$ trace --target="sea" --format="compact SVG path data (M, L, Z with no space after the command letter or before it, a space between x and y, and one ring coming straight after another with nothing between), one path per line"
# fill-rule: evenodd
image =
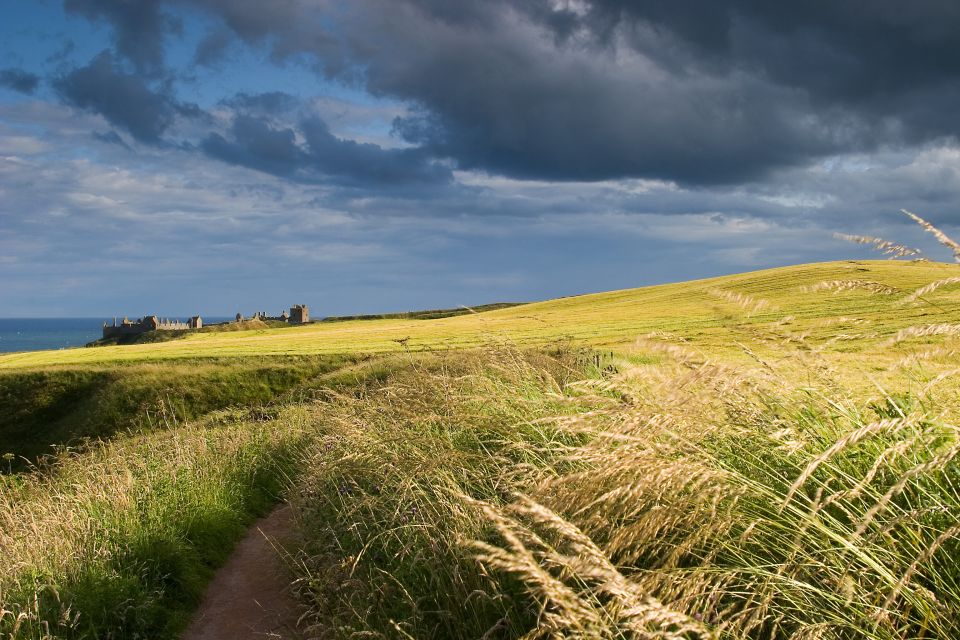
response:
M103 321L113 321L105 318L0 318L0 353L60 349L83 346L101 337ZM224 321L228 318L209 318L209 322Z

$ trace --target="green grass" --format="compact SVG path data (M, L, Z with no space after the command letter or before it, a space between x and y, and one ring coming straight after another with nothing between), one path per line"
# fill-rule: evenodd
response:
M502 348L441 357L430 366L412 366L360 394L332 394L310 412L321 441L308 460L294 504L302 515L303 539L296 566L302 596L310 608L310 632L323 637L480 637L493 629L499 637L804 639L812 636L847 640L952 639L960 632L960 572L954 560L960 540L959 392L939 375L955 370L932 358L904 373L898 387L865 394L811 361L806 376L795 378L795 364L730 366L675 350L655 364L613 354L572 353L551 358ZM784 346L785 354L802 360L810 355Z
M307 357L267 363L261 360L139 365L120 368L140 373L136 387L113 387L107 407L117 407L124 391L153 389L145 380L170 382L192 368L196 379L186 381L198 395L192 400L170 396L180 407L136 430L89 442L81 451L60 450L38 470L0 475L0 638L174 638L185 625L206 584L251 521L289 493L306 471L305 460L316 447L317 433L308 409L315 393L338 389L347 394L362 386L382 384L397 369L411 365L411 359L390 357L367 361ZM60 385L71 389L70 401L84 399L83 378L76 371L57 369L50 372ZM173 414L189 410L205 414L190 420ZM137 417L132 404L121 412L125 418ZM230 404L230 409L210 410L214 404ZM223 387L225 396L207 397ZM60 379L63 373L77 374L77 378Z
M535 604L519 582L488 576L464 548L465 541L493 533L475 500L506 501L525 475L556 460L564 449L581 441L539 421L550 416L570 415L587 408L561 393L564 384L582 376L573 353L526 354L503 348L417 361L393 374L385 384L369 386L354 395L333 394L311 411L319 442L304 464L305 473L293 502L301 516L303 542L297 564L301 596L309 606L308 635L352 637L478 638L503 618L515 634L536 621Z
M959 275L956 265L872 261L803 265L707 280L576 297L436 320L368 320L202 334L162 343L1 356L0 386L7 427L23 444L69 442L85 434L112 438L37 471L0 476L0 555L8 562L0 580L0 634L35 638L45 622L55 637L174 637L208 577L248 520L284 493L298 510L302 538L293 563L311 634L319 637L680 638L885 640L955 638L960 632L960 574L954 561L960 532L960 384L954 360L960 351L960 289L946 286L911 304L903 299L929 282Z
M173 638L183 628L214 569L227 558L232 542L242 535L248 523L274 503L300 472L298 452L303 443L303 422L293 407L278 413L276 421L251 420L244 412L222 413L203 422L99 445L81 456L62 456L53 473L0 476L0 540L4 569L0 577L0 636L7 638Z
M898 386L862 395L825 367L794 378L795 367L731 367L678 354L655 369L625 366L603 383L586 386L619 395L619 402L560 423L569 432L589 436L586 443L565 452L566 471L548 464L508 507L492 504L487 511L503 537L495 543L477 546L484 567L523 580L544 613L529 630L532 637L799 638L817 637L851 639L956 638L960 632L960 572L955 561L960 542L960 431L957 426L958 392L938 375L956 370L930 360L901 378ZM804 356L787 347L784 355Z
M285 358L208 359L43 368L17 369L0 373L0 454L13 453L19 465L53 451L53 446L77 446L85 440L112 437L119 432L147 431L194 419L212 411L232 406L255 406L273 402L281 395L355 361L351 358L330 356L297 356Z
M330 316L322 318L319 322L339 322L359 320L391 320L395 319L406 320L412 319L421 320L429 320L480 313L519 306L525 303L491 303L477 306L445 309L436 309L406 312L340 316Z
M898 306L897 299L932 281L960 274L960 266L929 262L853 261L794 266L696 281L565 298L476 314L431 320L369 320L311 324L306 326L225 333L192 333L177 341L149 344L0 355L0 369L94 363L244 356L271 356L317 354L367 354L476 347L495 339L505 339L526 347L569 340L588 345L624 347L643 335L655 331L680 335L692 345L719 356L734 357L741 353L733 342L742 332L792 316L791 327L796 333L809 332L812 339L828 340L844 327L842 319L854 315L868 324L873 337L863 337L837 348L855 351L868 351L901 328L926 323L960 321L960 297L956 288L945 288L932 297L936 305ZM826 292L804 292L804 287L835 280L859 280L880 282L903 294L879 296L863 289L833 294ZM746 318L739 306L716 294L718 290L739 293L768 300L772 306Z

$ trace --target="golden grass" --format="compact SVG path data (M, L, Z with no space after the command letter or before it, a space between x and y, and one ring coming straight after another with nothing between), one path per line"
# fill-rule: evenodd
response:
M247 512L231 495L264 492L258 463L297 479L296 505L305 538L293 561L312 634L321 637L683 638L888 640L954 638L960 634L960 575L953 560L960 551L959 427L960 290L945 286L960 276L960 266L926 262L850 261L796 266L689 282L560 299L474 315L432 320L374 320L196 335L165 343L0 356L0 368L290 354L412 352L403 370L341 392L328 391L306 409L292 405L276 421L176 425L168 431L116 441L70 459L53 473L6 476L0 488L0 547L13 574L0 582L0 630L21 621L20 638L60 623L63 635L118 594L97 590L120 579L128 547L156 539L215 544L202 533L219 530L203 514L226 515L227 529ZM102 582L73 589L74 597L27 598L92 576ZM139 629L174 629L158 615L135 621ZM163 550L147 546L135 567L144 570ZM128 622L104 616L101 621L122 635ZM561 355L551 358L528 348L546 345ZM466 353L460 349L493 343L508 345Z
M956 260L960 262L960 245L932 224L914 213L902 208L900 211L909 217L918 224L926 231L931 234L943 245L950 249L954 254Z
M740 361L720 361L669 333L645 337L636 347L646 358L624 353L582 354L576 370L568 358L555 361L505 348L438 356L430 367L414 365L379 387L352 394L331 394L312 409L322 444L311 453L298 499L306 540L295 564L312 634L322 637L429 637L734 639L953 639L960 630L960 576L953 561L960 544L960 492L956 484L960 438L956 366L948 358L960 342L950 335L927 336L939 346L910 350L911 358L889 376L897 385L851 384L850 370L836 366L834 352L817 352L791 337L788 323L772 323L756 343L779 342L782 358L773 360L754 353Z
M521 346L536 346L566 340L586 345L624 347L637 337L655 331L676 333L700 350L719 356L740 357L735 342L754 329L790 316L790 328L813 344L835 338L834 327L824 324L846 316L855 316L873 335L844 345L841 351L869 351L885 338L935 316L938 323L960 322L960 291L939 290L935 305L897 306L897 301L934 281L960 276L960 266L931 262L851 261L793 266L702 280L565 298L484 313L432 320L377 320L314 324L304 327L221 333L198 333L181 340L151 344L63 350L0 355L0 369L56 365L192 358L344 353L379 353L476 347L500 338ZM828 297L815 289L824 282L872 282L869 288L853 287ZM753 313L746 318L740 313L743 302L753 300ZM888 288L903 295L873 296L876 287Z
M796 367L757 362L751 367L718 365L675 348L669 360L653 366L620 361L617 372L584 384L618 398L602 409L555 420L552 425L588 440L542 471L540 480L523 487L512 504L484 506L502 541L474 544L479 561L521 580L541 603L541 615L523 638L847 638L856 639L955 638L960 631L960 580L954 559L960 544L960 492L956 484L960 446L958 389L935 384L957 370L927 359L923 375L902 376L896 389L875 388L871 396L851 387L826 363L798 379Z

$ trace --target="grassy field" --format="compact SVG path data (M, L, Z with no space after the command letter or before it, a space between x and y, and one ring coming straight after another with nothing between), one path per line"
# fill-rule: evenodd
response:
M299 537L289 563L311 638L598 638L856 640L952 639L960 636L960 426L960 368L960 266L922 262L867 261L804 265L678 284L582 296L436 320L377 320L324 323L306 327L202 334L162 343L0 356L0 413L23 446L56 444L86 435L103 437L78 451L62 451L42 469L0 474L0 638L175 638L209 575L249 520L279 498L294 504Z
M85 440L110 438L116 434L151 431L198 418L212 411L233 406L253 407L270 404L283 394L293 392L299 387L354 362L353 358L332 356L296 356L283 358L211 359L180 359L172 361L20 368L0 374L0 454L12 454L18 467L54 451L54 447L82 445Z
M689 282L565 298L472 315L432 320L369 320L314 324L300 328L268 329L222 333L197 333L181 339L162 343L0 355L0 369L45 366L189 358L323 354L366 354L475 347L493 340L508 340L522 346L542 345L565 339L600 347L622 347L650 332L674 333L710 353L733 356L740 352L731 339L731 327L744 331L792 316L791 329L824 340L836 338L838 328L856 330L859 338L837 348L853 351L869 350L904 327L927 323L948 323L960 320L960 294L956 288L944 288L931 297L934 304L900 305L898 300L929 282L960 274L960 266L927 262L863 261L803 265ZM743 318L744 302L735 300L736 294L765 300L770 304ZM854 282L851 289L837 293L804 290L819 283ZM855 315L869 330L844 324L843 318ZM886 293L875 293L870 287L881 286Z

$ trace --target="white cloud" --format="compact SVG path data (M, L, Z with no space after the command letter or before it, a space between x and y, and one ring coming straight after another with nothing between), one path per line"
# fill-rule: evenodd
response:
M0 150L5 154L9 154L12 156L27 156L39 154L49 150L50 146L35 137L18 135L0 135Z

